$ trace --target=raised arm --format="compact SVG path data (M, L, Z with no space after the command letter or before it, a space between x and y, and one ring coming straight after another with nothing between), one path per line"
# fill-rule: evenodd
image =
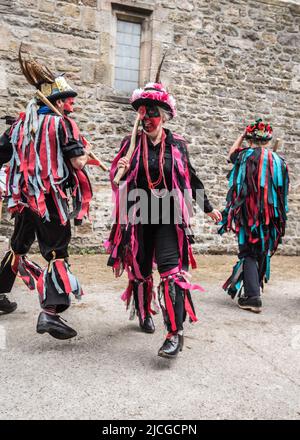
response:
M235 152L239 149L241 148L243 141L245 137L246 131L244 131L236 140L231 148L230 147L228 158L229 161L232 161L232 157Z

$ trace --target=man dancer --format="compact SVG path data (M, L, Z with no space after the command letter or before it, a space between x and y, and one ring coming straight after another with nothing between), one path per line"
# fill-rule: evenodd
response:
M59 113L63 116L66 98L74 98L77 94L67 83L63 76L55 77L48 69L33 60L23 62L20 53L20 62L23 73L30 83L35 85L50 104L46 106L35 98L29 102L26 111L0 139L0 167L10 159L10 164L7 173L7 188L8 208L15 218L15 226L11 241L11 249L5 256L0 265L0 309L6 313L16 308L8 299L5 294L10 292L17 275L21 277L30 289L34 289L36 280L42 309L38 319L37 333L47 333L58 339L66 339L76 336L76 331L64 323L57 314L67 309L70 304L70 292L79 298L83 292L76 278L70 271L68 263L68 247L71 237L70 218L82 219L88 212L92 193L89 180L83 168L89 157L83 145L79 131L74 121L55 115ZM25 258L36 236L38 240L41 252L49 264L44 270ZM69 191L72 195L73 213L69 211L68 198Z
M239 246L238 263L234 266L232 274L223 287L233 299L238 294L238 307L257 313L261 312L262 306L260 291L264 281L268 281L270 277L270 259L275 252L285 233L288 208L287 199L289 187L288 167L283 158L268 149L269 144L272 138L272 128L270 124L265 124L260 118L247 127L244 132L236 141L230 150L229 157L234 165L229 177L229 191L227 195L227 205L223 213L223 218L219 232L221 234L231 230L237 235ZM242 148L243 139L248 140L248 148ZM244 291L243 297L241 294L243 287Z

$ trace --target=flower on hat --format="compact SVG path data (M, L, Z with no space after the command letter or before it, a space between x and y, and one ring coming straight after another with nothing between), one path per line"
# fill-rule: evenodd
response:
M246 138L256 140L271 140L272 138L272 134L273 130L271 125L269 123L267 124L264 123L261 118L257 118L255 122L253 122L246 127Z
M261 121L258 125L258 129L263 131L265 127L264 123L262 122Z

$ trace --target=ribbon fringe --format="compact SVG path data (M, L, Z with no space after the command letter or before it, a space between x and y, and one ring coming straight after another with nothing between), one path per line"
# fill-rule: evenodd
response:
M37 284L37 289L43 303L47 297L48 290L54 287L56 291L60 294L65 294L70 295L72 292L77 299L81 299L83 292L78 280L75 276L71 273L69 265L66 260L60 259L55 259L50 262L48 267L43 270L38 279Z
M261 275L262 280L270 279L270 258L276 251L285 233L288 208L288 198L289 178L288 167L284 160L276 153L263 148L247 148L240 151L239 155L229 176L229 190L227 196L227 204L223 213L223 218L220 224L219 235L232 230L236 235L240 245L248 244L253 245L266 256L267 262ZM224 285L230 294L235 296L239 281L234 283L231 291L231 278L236 276L236 271L240 269L241 264L236 265L231 276Z
M205 291L200 285L192 284L186 279L189 275L186 271L181 271L161 278L161 282L159 286L159 299L166 327L170 324L172 332L175 332L177 329L175 309L176 299L177 295L182 294L184 301L184 308L189 317L190 322L196 322L198 319L196 315L190 291L192 290Z
M52 194L62 225L66 224L69 218L81 219L89 214L89 206L92 196L92 191L89 179L85 170L75 170L69 163L65 162L59 133L63 133L65 144L68 140L68 137L64 119L58 116L50 115L41 115L37 116L35 99L28 104L26 113L20 116L17 122L13 125L10 133L13 152L8 171L6 192L8 199L8 208L11 213L20 212L27 206L39 215L46 221L50 221L49 214L46 204L46 194ZM64 184L67 180L71 183L70 194L72 198L73 212L69 212L67 200L69 196ZM71 126L75 136L79 135L79 129L73 120ZM35 133L34 138L31 133Z

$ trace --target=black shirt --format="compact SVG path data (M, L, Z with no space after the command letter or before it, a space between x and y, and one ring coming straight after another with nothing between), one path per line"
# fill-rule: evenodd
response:
M168 190L172 190L172 156L171 145L177 143L170 130L164 129L166 133L165 146L165 154L164 173ZM148 162L149 172L152 182L157 180L159 175L159 156L161 145L159 142L155 147L147 136L148 142ZM192 191L194 200L196 197L196 189L205 190L202 182L197 175L195 170L190 161L188 152L186 151ZM139 187L149 191L148 184L143 162L142 153L141 154L137 183ZM204 190L204 210L205 214L212 211L213 209ZM158 187L160 189L164 188L163 180Z

